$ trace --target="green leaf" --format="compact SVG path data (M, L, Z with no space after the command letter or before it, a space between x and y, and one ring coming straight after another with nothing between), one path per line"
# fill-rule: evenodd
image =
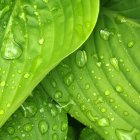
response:
M0 130L0 140L47 140L45 139L52 140L56 140L58 139L65 140L65 139L67 135L68 124L67 119L67 114L61 109L59 105L54 102L49 98L47 94L41 86L39 86L33 91L33 95L29 97L28 98L21 106L10 118Z
M67 140L76 140L76 135L74 127L70 126L68 128Z
M42 84L49 93L50 96L54 99L73 116L84 124L96 130L104 139L109 140L124 140L128 139L133 140L140 140L140 85L139 87L140 79L140 54L139 56L140 49L139 44L140 46L139 34L140 36L140 0L133 1L127 0L111 0L102 7L97 25L93 33L86 43L84 44L82 48L70 56L66 59L45 78ZM58 93L62 95L58 97Z
M101 135L99 135L95 132L94 131L94 130L87 127L85 127L81 132L79 140L104 140L99 136Z
M78 48L87 39L89 35L92 31L97 19L99 7L99 0L37 0L0 0L0 74L0 125L1 127L9 117L21 104L26 99L33 89L51 69L55 67L60 61Z

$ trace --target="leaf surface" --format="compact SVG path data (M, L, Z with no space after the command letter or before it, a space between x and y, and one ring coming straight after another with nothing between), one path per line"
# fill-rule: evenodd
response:
M96 22L99 6L99 0L37 0L0 0L0 125L1 127L9 117L21 104L28 96L36 85L40 82L45 75L53 68L64 58L77 49L88 37L90 33L91 33Z
M109 0L101 9L99 19L97 23L96 27L93 33L88 40L83 46L82 48L70 56L66 59L45 78L42 84L49 93L50 96L54 99L71 114L75 118L91 128L95 129L104 139L109 140L124 140L128 139L133 140L140 140L140 85L139 87L140 79L140 54L139 56L140 48L139 46L140 42L139 38L140 34L140 0L131 1L129 0ZM58 97L58 93L62 95Z
M41 86L39 86L33 91L33 95L27 98L27 99L21 106L10 118L4 125L0 130L0 140L47 140L45 139L52 140L59 140L57 139L65 140L67 133L68 129L67 114L60 108L58 104L57 104L49 98L47 94Z

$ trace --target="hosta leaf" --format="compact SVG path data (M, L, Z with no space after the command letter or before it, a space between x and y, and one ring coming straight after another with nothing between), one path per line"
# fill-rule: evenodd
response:
M87 127L85 128L81 131L81 132L79 140L104 140L100 137L101 136L97 134L97 133L93 131L94 130Z
M131 1L129 0L111 0L102 7L97 25L92 35L79 51L73 54L65 60L46 77L42 83L42 84L46 89L51 97L52 97L74 117L79 120L86 125L96 130L104 139L109 140L139 140L140 138L140 85L139 87L140 79L140 54L139 56L140 49L139 44L140 46L139 34L140 36L140 0Z
M52 140L59 140L57 139L65 140L67 133L68 124L67 123L67 114L54 102L50 99L44 90L41 86L39 86L33 91L33 95L29 97L28 98L22 105L10 118L0 130L0 140L47 140L45 139Z
M0 0L0 74L0 127L7 119L21 104L26 98L32 90L49 71L54 67L65 57L71 53L79 47L87 38L91 32L96 22L99 6L99 1L97 0L35 0Z

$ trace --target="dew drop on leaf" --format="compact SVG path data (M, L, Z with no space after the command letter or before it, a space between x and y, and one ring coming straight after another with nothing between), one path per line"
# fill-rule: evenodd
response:
M15 133L15 129L13 127L9 127L8 126L7 131L9 135L13 135Z
M56 91L55 95L54 96L55 100L56 99L62 98L62 92L60 91Z
M118 84L115 88L118 93L122 93L123 91L123 87L119 85Z
M32 129L32 124L28 123L23 126L23 127L26 132L30 132Z
M5 113L4 110L0 110L0 115L3 115Z
M110 95L110 91L108 90L106 90L104 94L107 96Z
M42 39L38 39L40 40L38 41L40 45L43 45L44 43L44 38L40 38Z
M122 23L126 23L127 21L126 17L119 15L118 16L117 15L115 19L116 23L121 24Z
M104 29L105 30L100 30L100 36L103 40L107 41L109 38L111 34L108 30Z
M104 127L110 126L109 125L110 123L108 119L106 118L100 118L102 119L98 119L98 125Z
M68 126L66 122L65 124L63 121L61 128L61 131L66 131Z
M11 38L12 39L7 39L6 41L6 38L3 42L3 44L1 50L1 54L2 58L3 58L7 60L11 60L19 58L22 54L22 50L20 45Z
M78 52L77 50L76 57L76 62L77 66L81 68L84 67L87 62L87 53L83 50L79 50Z
M1 87L4 87L6 83L4 82L6 81L1 81L0 84Z
M49 1L50 0L43 0L43 2L47 4Z
M134 41L130 41L131 42L128 42L127 46L129 47L127 48L132 48L135 44L135 42Z
M74 75L71 73L67 73L64 77L64 83L68 86L70 86L74 80Z
M113 69L119 70L119 67L117 58L113 57L115 58L110 58L110 64L115 68Z
M28 79L30 76L29 72L28 74L27 72L24 76L25 79Z
M52 136L52 140L59 140L59 136L57 134L53 134Z
M39 130L42 135L46 133L47 133L47 132L49 128L49 126L46 122L46 121L43 120L39 122L38 126Z

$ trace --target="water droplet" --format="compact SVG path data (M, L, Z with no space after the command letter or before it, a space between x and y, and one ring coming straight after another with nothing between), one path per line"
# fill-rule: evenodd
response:
M65 75L64 79L64 83L68 86L70 86L74 80L74 75L71 73L69 73Z
M105 108L101 108L101 112L104 113L107 111Z
M133 41L131 41L127 44L128 48L132 48L135 44L135 42Z
M56 125L53 125L52 130L55 131L58 129L58 125L54 124Z
M87 85L86 83L85 88L87 91L90 87L90 85L88 84Z
M126 23L127 21L126 17L119 15L118 17L117 15L115 19L116 23Z
M98 119L98 125L104 127L110 126L109 125L110 123L108 119L106 118L100 118L102 119Z
M10 135L13 135L15 133L15 129L12 127L8 127L7 130Z
M115 88L118 93L122 93L123 91L123 90L122 86L119 85L118 84Z
M96 65L99 67L101 67L102 62L101 64L101 62L97 62Z
M39 122L38 126L39 130L42 135L46 133L47 133L47 132L49 128L49 126L46 122L46 121L43 120Z
M57 114L57 110L54 108L52 108L51 111L52 116L55 117Z
M62 92L60 91L56 91L55 95L54 96L55 100L56 99L62 98Z
M107 96L110 95L110 91L108 90L106 90L104 94Z
M4 87L6 83L5 81L1 81L0 84L1 87Z
M5 4L5 7L1 10L0 11L0 20L10 9L9 5L6 6Z
M139 134L139 130L135 128L130 131L118 129L116 130L116 134L119 140L136 140L136 135Z
M52 84L53 88L56 88L57 87L57 83L56 82L54 79L51 79L51 86Z
M3 115L5 113L4 110L0 110L0 115Z
M59 140L59 136L57 134L53 134L52 136L52 140Z
M126 116L128 116L130 114L126 111L125 111L122 113Z
M28 123L23 126L23 127L26 132L30 132L32 129L32 125L29 123Z
M43 2L47 4L49 0L43 0Z
M103 29L105 30L100 30L100 35L103 40L107 41L109 38L111 34L107 29Z
M117 70L119 70L119 67L117 58L110 58L110 64Z
M40 45L43 45L44 43L44 38L40 38L42 39L38 39L40 40L38 41Z
M87 62L87 55L85 51L83 50L79 50L76 54L76 62L77 66L81 68L84 67Z
M61 130L62 131L66 131L68 127L67 123L62 123Z
M9 38L4 40L3 43L1 50L1 55L4 59L11 60L19 58L21 56L22 52L21 46L16 42L14 41L13 36Z
M28 79L30 76L29 72L28 74L27 72L24 76L25 79Z

